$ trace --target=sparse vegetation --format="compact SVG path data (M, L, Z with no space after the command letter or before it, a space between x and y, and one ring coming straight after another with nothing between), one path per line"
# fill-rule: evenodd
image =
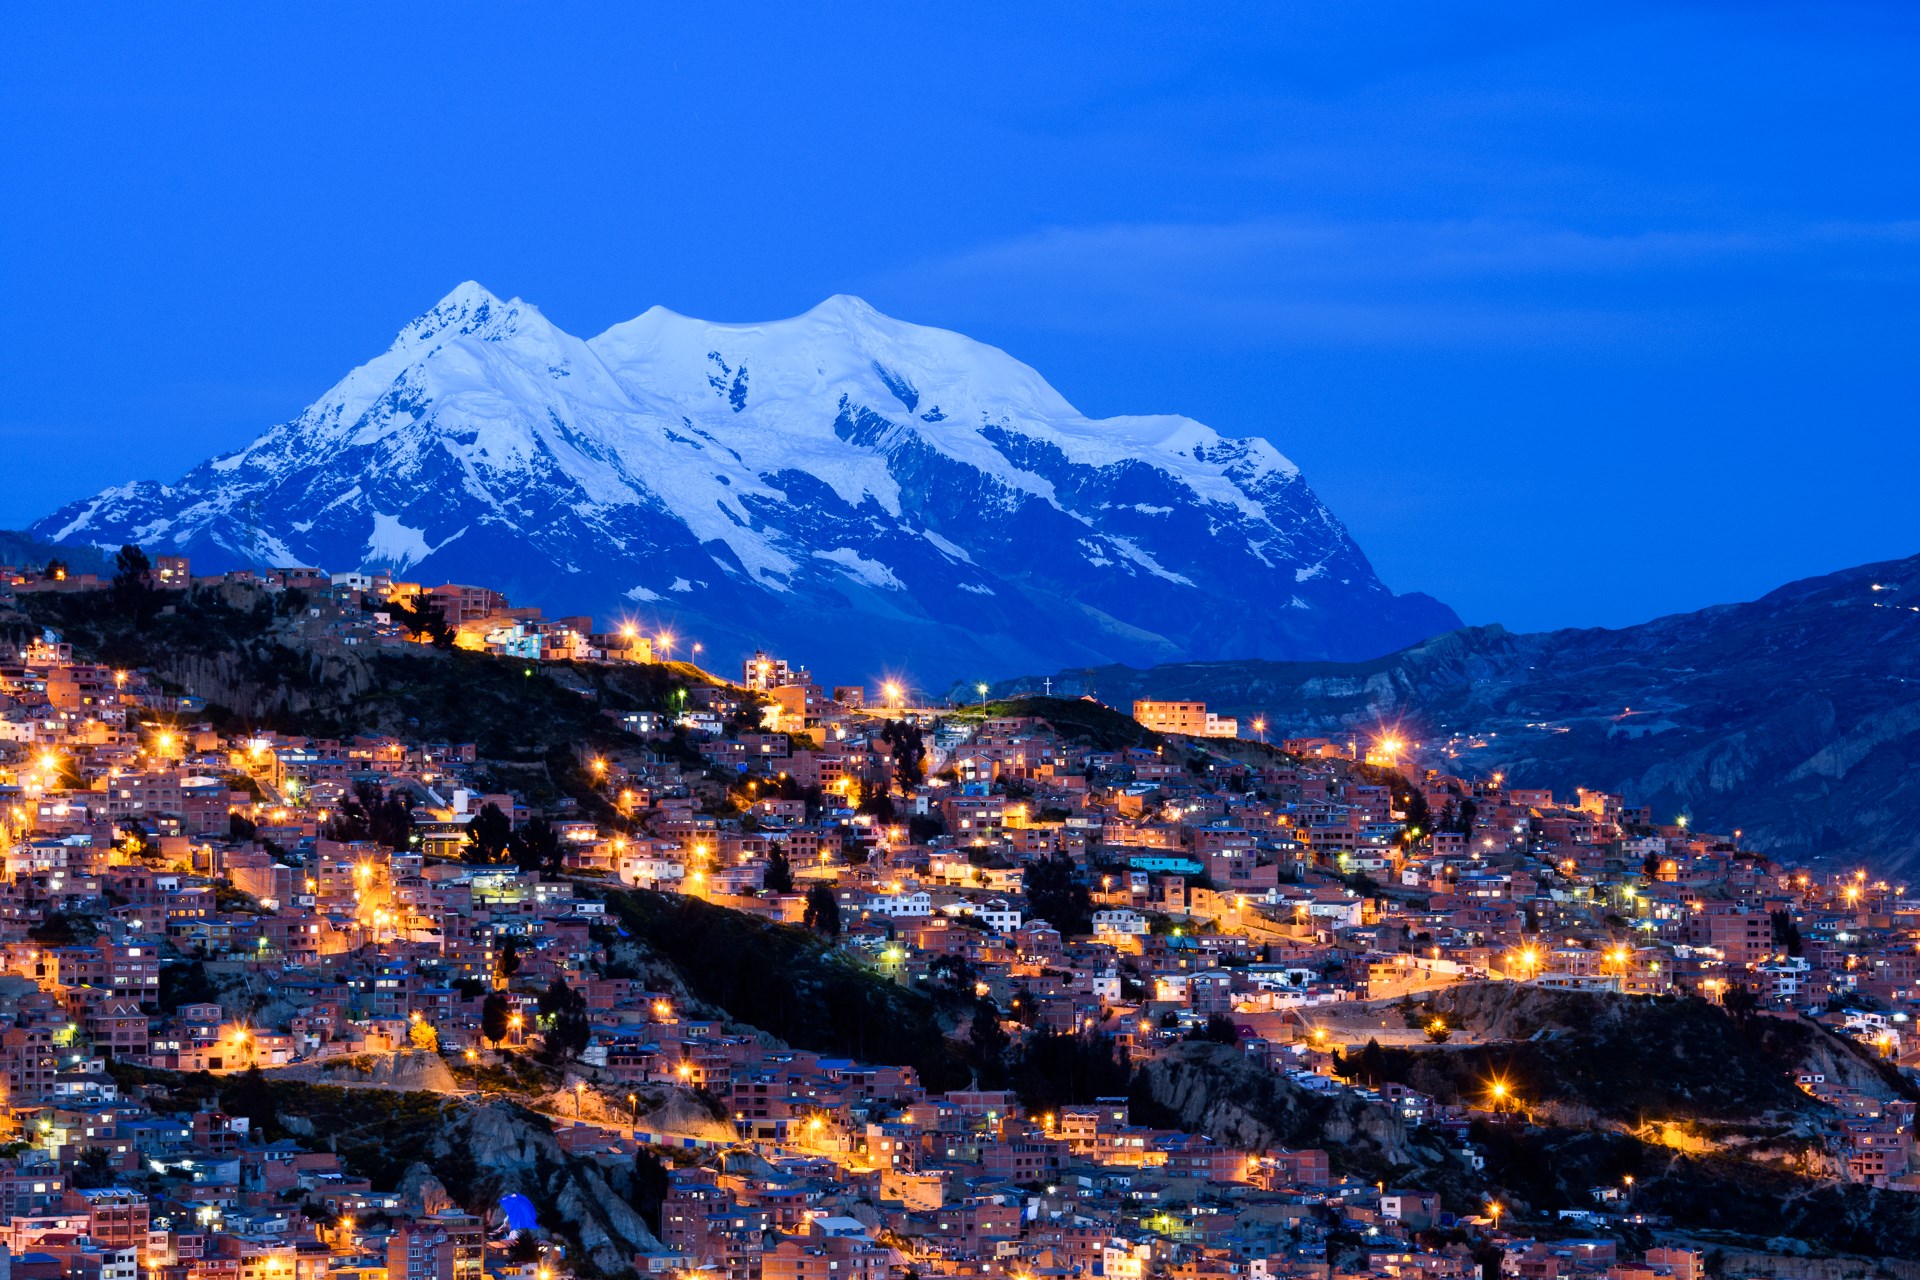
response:
M847 1055L866 1061L913 1066L930 1091L964 1086L970 1072L949 1041L935 1002L925 995L890 981L847 956L811 929L779 925L697 899L636 890L609 892L610 907L630 936L645 948L673 963L695 997L799 1047Z

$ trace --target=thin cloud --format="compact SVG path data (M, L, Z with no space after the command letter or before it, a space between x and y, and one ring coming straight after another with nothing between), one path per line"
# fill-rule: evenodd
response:
M1074 331L1107 333L1200 327L1219 338L1255 346L1276 342L1399 345L1548 345L1670 338L1734 322L1722 305L1750 294L1755 278L1902 285L1920 278L1920 222L1838 223L1726 230L1645 230L1617 233L1496 220L1351 222L1264 220L1229 224L1130 224L1052 229L909 267L881 282L879 292L973 314L1018 314L1031 323Z

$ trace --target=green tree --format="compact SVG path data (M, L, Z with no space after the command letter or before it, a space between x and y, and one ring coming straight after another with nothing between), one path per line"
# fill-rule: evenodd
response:
M1378 1086L1384 1078L1385 1064L1385 1054L1376 1039L1370 1038L1358 1055L1336 1054L1334 1064L1336 1073L1346 1079L1370 1086Z
M497 804L488 802L480 811L469 825L466 845L467 861L480 864L498 863L508 847L513 834L511 821Z
M1077 878L1073 861L1062 855L1049 855L1030 862L1023 873L1023 886L1031 917L1044 920L1065 936L1091 932L1092 903L1089 887Z
M218 992L210 979L203 962L196 960L189 963L175 963L164 965L160 971L158 1006L163 1013L172 1014L183 1004L211 1003L217 1000Z
M840 909L836 896L828 884L822 882L813 884L806 896L803 918L804 925L836 939L841 933Z
M1207 1041L1220 1044L1237 1045L1239 1041L1238 1028L1231 1018L1224 1014L1216 1012L1209 1015L1200 1037Z
M910 792L925 779L925 755L924 734L919 726L904 720L890 720L883 725L880 737L892 750L894 778L903 792Z
M970 1063L975 1069L983 1084L998 1080L1004 1071L1005 1057L1010 1041L1002 1024L1000 1010L989 997L982 995L975 998L968 1038Z
M632 1183L632 1196L633 1206L656 1236L661 1232L661 1217L664 1200L670 1188L669 1174L666 1166L650 1148L642 1145L636 1153Z
M390 611L416 638L428 639L436 648L453 649L457 633L447 622L440 601L430 596L423 596L413 605L395 601L389 605Z
M139 618L146 614L154 590L149 576L152 568L151 559L137 546L129 544L121 547L114 559L115 571L109 588L116 607Z
M956 992L971 991L977 979L975 968L964 954L948 953L936 957L929 963L929 981Z
M559 872L562 860L561 842L557 829L544 818L535 818L524 827L512 845L515 863L524 871Z
M77 1189L90 1189L112 1186L116 1179L116 1173L109 1153L105 1147L92 1146L85 1149L75 1164L71 1177L73 1187Z
M775 845L769 851L764 879L764 887L770 892L778 894L789 894L793 892L794 884L789 861L783 849Z
M1773 939L1776 944L1782 946L1788 956L1799 956L1803 953L1804 945L1800 931L1791 911L1783 909L1770 913Z
M591 1025L584 996L570 988L562 978L555 978L539 996L539 1010L548 1025L542 1046L542 1056L552 1060L577 1056L586 1049L591 1035Z
M279 1121L274 1091L256 1065L239 1075L226 1078L230 1081L220 1094L220 1108L232 1114L247 1117L253 1132L272 1135L275 1140L285 1132Z
M387 791L372 783L362 781L355 783L353 791L343 798L340 808L324 830L329 839L344 841L372 840L398 852L406 851L411 846L414 824L411 807L403 792L397 789Z
M1011 1084L1030 1112L1051 1110L1061 1106L1089 1102L1098 1097L1128 1094L1132 1079L1131 1063L1111 1037L1097 1034L1073 1035L1040 1031L1029 1036L1012 1068Z
M1422 835L1430 833L1434 828L1433 817L1430 806L1423 792L1417 788L1409 791L1404 803L1405 821L1405 830L1410 836L1416 832Z
M495 966L496 977L499 985L505 985L520 968L521 962L518 943L513 938L507 938L500 941L496 949Z
M504 993L496 991L487 994L482 1003L481 1018L481 1034L488 1040L497 1044L505 1040L510 1027L511 1003Z

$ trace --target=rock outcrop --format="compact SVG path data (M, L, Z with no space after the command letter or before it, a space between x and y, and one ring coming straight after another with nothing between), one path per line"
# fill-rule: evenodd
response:
M1153 1100L1177 1113L1184 1128L1207 1135L1224 1144L1260 1151L1281 1147L1325 1147L1339 1168L1373 1176L1411 1166L1440 1166L1447 1158L1441 1149L1412 1134L1397 1113L1346 1090L1324 1094L1305 1090L1281 1075L1258 1066L1235 1047L1194 1042L1180 1045L1143 1065L1142 1075Z
M566 1153L555 1139L550 1122L506 1101L466 1107L434 1139L429 1154L436 1169L457 1169L465 1178L469 1208L486 1207L508 1193L520 1193L539 1206L551 1206L560 1221L540 1223L574 1238L596 1269L610 1276L631 1269L633 1254L660 1251L662 1247L638 1213L613 1188L596 1165Z
M406 1092L421 1091L440 1093L456 1093L458 1084L447 1064L438 1054L420 1050L404 1050L359 1055L352 1057L262 1071L270 1078L344 1087L380 1088Z

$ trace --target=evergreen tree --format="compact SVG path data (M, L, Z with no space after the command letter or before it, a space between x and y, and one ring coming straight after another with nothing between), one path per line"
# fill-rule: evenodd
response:
M422 596L413 604L396 601L389 604L388 609L416 638L425 639L437 648L450 649L454 646L458 631L447 623L440 600L429 596Z
M1404 805L1405 819L1405 829L1411 836L1415 831L1424 836L1434 830L1433 814L1423 792L1416 788L1410 790Z
M1721 997L1722 1007L1735 1018L1744 1021L1757 1012L1759 1005L1758 999L1750 989L1742 985L1730 985Z
M1063 855L1053 854L1030 862L1023 873L1023 887L1028 903L1030 917L1044 920L1065 936L1091 932L1092 902L1089 888L1077 878L1072 860Z
M934 957L929 966L929 980L952 991L970 991L977 980L974 965L962 954L947 953Z
M982 1083L998 1079L1004 1069L1005 1055L1010 1042L1002 1024L1000 1011L991 999L985 996L976 996L968 1038L970 1063L979 1074Z
M541 871L556 873L560 870L562 857L560 838L557 829L544 818L536 818L528 823L510 844L516 864L525 872Z
M90 1146L83 1151L73 1168L70 1181L75 1189L91 1189L113 1186L117 1179L111 1156L106 1148L101 1146Z
M388 792L372 806L369 812L369 827L372 838L397 852L406 852L410 847L413 839L414 823L411 807L399 789Z
M923 732L919 726L904 720L890 720L883 725L880 736L892 749L894 777L903 792L910 792L925 779L924 757L925 751Z
M1133 1075L1130 1061L1110 1036L1093 1034L1073 1035L1039 1031L1029 1037L1012 1069L1011 1083L1030 1112L1051 1110L1061 1106L1089 1102L1098 1097L1128 1094Z
M1803 952L1803 939L1791 912L1787 910L1780 910L1771 913L1772 932L1774 941L1783 948L1788 956L1800 956Z
M219 1100L221 1109L231 1114L246 1117L254 1133L268 1135L271 1141L282 1133L273 1091L257 1066L252 1066L239 1076L227 1078L230 1083L222 1090Z
M1385 1054L1377 1040L1370 1038L1358 1055L1350 1056L1341 1055L1336 1060L1336 1071L1343 1077L1370 1086L1377 1086L1384 1080Z
M764 889L777 894L791 894L794 886L789 861L782 847L774 846L769 851L764 879Z
M496 991L488 994L483 1001L481 1015L481 1032L486 1039L497 1044L504 1041L510 1028L510 1002L504 993Z
M809 890L806 896L803 920L806 926L837 939L841 931L841 921L838 901L831 887L824 883L816 883Z
M586 1048L592 1033L584 996L570 988L562 978L555 978L539 996L538 1007L547 1027L542 1046L542 1056L552 1060L568 1057L578 1057Z
M1204 1027L1200 1029L1196 1038L1214 1043L1235 1045L1239 1043L1238 1029L1230 1017L1218 1012L1210 1014Z
M634 1208L657 1236L662 1230L662 1207L670 1186L669 1172L666 1166L651 1149L643 1145L636 1153L632 1183Z
M150 600L154 592L149 576L152 566L150 559L138 546L128 544L121 547L114 558L115 570L111 583L111 596L117 608L139 619L149 611Z
M468 861L479 864L497 863L506 850L512 837L511 820L495 803L488 803L478 813L468 828L466 852Z
M520 968L521 962L518 943L513 938L506 938L499 943L496 951L495 968L498 985L505 985Z

